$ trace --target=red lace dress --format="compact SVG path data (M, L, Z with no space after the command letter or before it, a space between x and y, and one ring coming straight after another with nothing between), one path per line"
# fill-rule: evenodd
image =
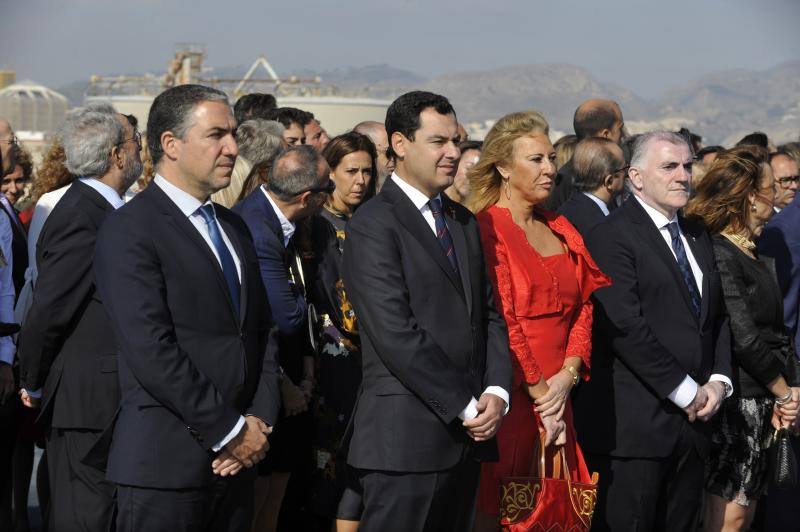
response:
M585 380L589 378L591 344L592 304L588 297L596 289L610 284L610 280L597 267L586 249L579 233L564 217L548 212L536 212L570 252L543 258L528 242L524 232L513 220L509 211L503 207L493 206L477 215L489 274L495 290L495 303L505 319L508 328L513 372L513 386L510 393L512 406L497 435L500 458L499 462L482 464L477 508L497 516L499 509L499 483L503 476L529 476L534 451L538 453L538 446L541 421L524 386L552 376L562 369L566 357L579 356L583 363L581 374ZM575 453L577 446L570 403L568 399L564 417L567 427L566 451L570 465L577 464ZM589 478L580 478L576 469L572 467L573 480L587 482Z

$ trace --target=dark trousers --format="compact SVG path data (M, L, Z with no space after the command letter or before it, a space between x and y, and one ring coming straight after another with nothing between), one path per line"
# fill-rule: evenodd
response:
M0 408L0 530L12 530L12 467L15 445L20 425L21 416L23 407L18 397L13 393Z
M243 471L232 477L216 477L213 483L203 488L174 490L117 485L118 508L117 532L249 532L253 516L253 485L255 478L255 468Z
M92 532L113 531L115 518L115 486L106 480L104 471L81 462L97 442L102 432L86 430L51 428L46 443L51 491L49 515L49 532Z
M592 531L637 532L663 531L668 532L695 532L698 527L704 487L704 470L703 461L688 437L681 436L673 453L666 458L624 458L601 455L586 455L590 471L597 471L599 475L598 499L593 519Z
M470 459L449 470L429 473L401 473L365 470L358 470L358 478L362 492L364 508L359 528L360 532L427 532L467 532L472 530L480 466L478 462Z

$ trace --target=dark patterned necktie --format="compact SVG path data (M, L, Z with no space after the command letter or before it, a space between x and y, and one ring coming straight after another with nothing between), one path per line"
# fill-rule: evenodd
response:
M240 295L240 284L235 263L230 251L225 243L220 230L218 224L212 205L207 204L200 207L198 211L205 222L212 242L219 256L224 278L228 287L232 302L237 316L239 315Z
M442 210L442 201L438 198L433 198L428 203L435 221L436 237L445 253L449 262L455 273L458 273L458 264L451 235L447 227Z
M680 232L677 222L672 222L666 225L671 237L672 248L675 253L679 267L683 277L689 293L691 302L696 315L699 319L701 306L701 296L694 276L682 241L680 237Z

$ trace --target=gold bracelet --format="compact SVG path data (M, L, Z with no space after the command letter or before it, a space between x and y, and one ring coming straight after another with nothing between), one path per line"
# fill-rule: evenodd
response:
M578 384L579 378L579 374L577 370L573 367L568 365L564 365L561 369L566 370L571 374L573 381L572 385L575 386Z

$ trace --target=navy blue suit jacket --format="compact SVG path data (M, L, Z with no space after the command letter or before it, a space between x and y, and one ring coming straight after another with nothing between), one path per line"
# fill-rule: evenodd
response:
M799 195L769 222L758 241L758 249L761 255L774 258L777 277L784 299L784 321L788 334L794 338L795 346L795 351L800 357L800 326L798 328L800 299L800 195Z
M293 252L284 245L284 237L280 222L273 208L261 188L259 188L233 207L233 211L243 219L248 227L252 236L258 258L262 281L267 293L272 318L283 335L291 335L300 332L305 326L307 306L301 287L290 281L288 272L289 266L294 259Z

